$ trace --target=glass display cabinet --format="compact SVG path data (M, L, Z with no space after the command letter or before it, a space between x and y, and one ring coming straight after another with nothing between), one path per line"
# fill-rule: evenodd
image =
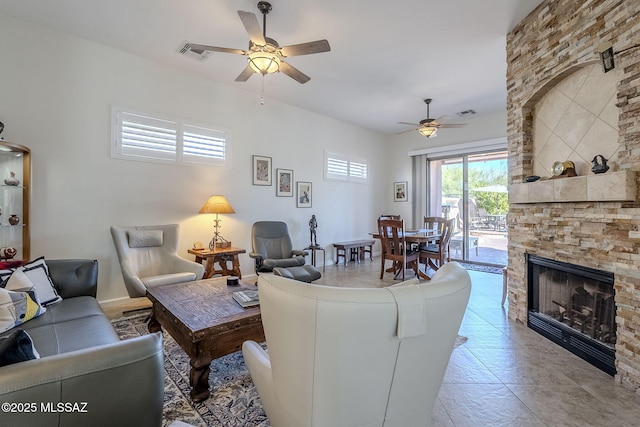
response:
M29 210L31 173L31 163L30 150L26 147L1 140L0 142L0 261L13 260L28 260L30 255Z

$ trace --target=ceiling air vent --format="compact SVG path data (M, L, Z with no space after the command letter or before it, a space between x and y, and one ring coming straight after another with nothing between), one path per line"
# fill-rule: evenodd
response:
M191 44L187 41L178 50L180 54L192 57L200 60L204 60L209 57L210 52L201 50L191 49Z
M476 113L475 110L470 109L456 113L459 117L466 117L477 114Z

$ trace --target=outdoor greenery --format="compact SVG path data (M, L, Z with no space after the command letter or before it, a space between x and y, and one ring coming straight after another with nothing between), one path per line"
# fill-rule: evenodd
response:
M476 204L478 208L483 208L491 215L505 215L508 211L508 195L506 191L508 180L507 160L491 160L477 163L470 163L468 168L469 198L475 200ZM448 164L442 166L442 198L462 198L463 192L463 165L460 163L456 164ZM496 186L486 191L473 190ZM500 192L499 185L504 188L504 192Z

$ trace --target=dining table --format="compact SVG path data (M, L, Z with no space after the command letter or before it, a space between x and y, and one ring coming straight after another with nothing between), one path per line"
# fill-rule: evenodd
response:
M404 230L404 240L409 243L418 245L423 244L436 243L441 236L438 229L434 229L420 228L421 229ZM426 266L424 271L418 268L419 277L426 280L431 280L430 276L426 272ZM381 239L380 232L368 233L374 238ZM389 272L393 272L394 268L392 267L384 271Z

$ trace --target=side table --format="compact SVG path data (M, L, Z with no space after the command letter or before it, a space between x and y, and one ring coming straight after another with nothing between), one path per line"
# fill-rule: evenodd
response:
M323 273L325 272L326 260L326 253L324 248L320 246L309 246L303 249L306 250L310 250L311 252L311 263L314 267L318 266L316 264L317 259L316 256L316 251L322 251L323 257L323 263L322 265L323 269Z
M246 253L246 249L235 248L231 247L229 248L217 248L213 251L209 250L199 250L189 249L188 253L195 255L195 261L201 263L206 259L205 270L203 279L208 279L217 274L224 275L234 275L241 279L242 278L241 273L238 255L242 253ZM215 263L218 263L219 269L215 269ZM227 264L231 261L231 267Z

